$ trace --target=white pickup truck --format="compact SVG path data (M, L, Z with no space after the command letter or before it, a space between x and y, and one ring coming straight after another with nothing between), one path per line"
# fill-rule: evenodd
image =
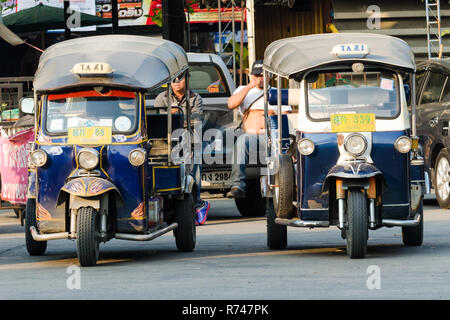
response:
M204 135L203 149L202 180L202 190L211 193L227 193L231 187L231 165L227 159L232 159L233 143L226 142L227 131L230 131L229 137L233 136L234 131L241 121L241 117L237 110L232 112L227 105L228 99L236 88L235 84L228 69L222 59L217 54L201 53L188 53L188 58L190 69L189 85L191 90L198 93L202 97L204 110L203 133L210 129L219 129L222 133L222 148L208 148L208 144L213 140ZM248 166L247 171L247 197L242 199L235 199L237 207L242 216L260 216L265 215L265 208L264 201L261 197L259 179L259 168ZM214 154L211 158L223 160L218 163L205 163L205 154L213 149ZM147 105L153 106L153 100L158 92L149 98Z

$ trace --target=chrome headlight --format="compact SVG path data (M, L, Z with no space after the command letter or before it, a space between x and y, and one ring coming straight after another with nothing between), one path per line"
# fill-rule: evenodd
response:
M395 141L394 145L397 151L398 151L401 153L407 153L411 150L412 144L412 143L411 139L405 136L401 136Z
M47 162L48 157L46 152L43 150L39 150L41 149L33 151L30 155L30 160L31 164L37 167L41 167L45 165Z
M91 170L98 166L99 160L99 154L97 150L89 148L86 148L81 150L78 154L78 162L81 167L86 170Z
M306 156L311 154L314 152L315 148L314 142L309 139L305 138L299 141L297 145L298 150L300 153L301 154Z
M140 166L145 162L146 156L146 152L145 150L141 148L138 148L131 151L128 156L129 162L134 166Z
M346 152L353 156L358 156L362 154L366 151L367 147L367 142L365 138L365 137L360 134L352 134L348 136L347 136L344 141L344 148Z

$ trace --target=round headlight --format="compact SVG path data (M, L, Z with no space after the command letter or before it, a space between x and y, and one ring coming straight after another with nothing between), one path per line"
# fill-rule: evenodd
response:
M30 160L31 164L37 167L41 167L45 165L47 161L47 154L45 151L41 150L34 150L30 155Z
M91 170L95 168L98 165L99 161L99 153L94 149L82 149L78 154L78 162L83 169L87 170Z
M134 166L138 166L142 165L145 161L146 157L146 153L144 149L138 148L133 150L129 153L129 154L128 158L130 163Z
M353 134L348 136L347 136L345 140L344 141L344 147L345 151L353 156L358 156L362 154L366 151L367 146L367 142L363 135L357 134Z
M405 136L402 136L397 139L394 144L395 148L401 153L407 153L411 150L412 144L412 143L411 139Z
M303 155L309 155L313 153L315 149L315 147L314 143L310 139L304 138L299 141L297 145L298 151Z

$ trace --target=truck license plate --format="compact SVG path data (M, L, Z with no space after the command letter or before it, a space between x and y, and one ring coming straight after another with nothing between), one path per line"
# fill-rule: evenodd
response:
M231 171L213 171L215 172L210 172L202 173L202 182L206 182L212 184L221 184L228 181L230 179L231 175Z

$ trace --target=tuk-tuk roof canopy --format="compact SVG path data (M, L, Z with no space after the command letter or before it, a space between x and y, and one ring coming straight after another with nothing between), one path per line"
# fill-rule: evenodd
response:
M358 33L330 33L326 34L318 34L288 38L278 40L271 43L265 50L263 68L282 77L290 77L296 74L301 73L313 68L332 63L336 63L348 61L356 61L377 63L395 67L411 71L415 71L415 62L413 52L406 42L398 38L390 36L376 34ZM338 57L336 53L331 51L336 47L349 44L363 44L370 49L365 57L345 56Z
M142 36L124 35L104 35L81 38L60 42L50 47L42 54L34 81L34 89L38 92L43 92L77 86L98 85L109 85L126 87L138 89L150 89L171 81L180 73L188 68L187 56L183 48L173 42L161 39ZM114 71L108 75L99 77L83 77L71 71L75 65L84 63L107 63Z

